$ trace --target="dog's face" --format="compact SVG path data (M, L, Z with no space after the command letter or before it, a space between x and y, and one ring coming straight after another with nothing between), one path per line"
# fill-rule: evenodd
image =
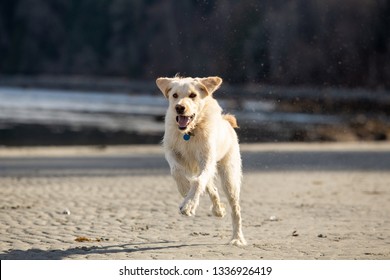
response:
M173 78L159 78L156 80L156 84L165 96L165 97L169 99L169 107L167 117L174 118L174 120L177 124L179 130L184 133L187 133L195 128L197 120L207 100L207 97L211 96L214 91L218 89L222 82L222 79L218 77L196 78L185 78L175 77Z

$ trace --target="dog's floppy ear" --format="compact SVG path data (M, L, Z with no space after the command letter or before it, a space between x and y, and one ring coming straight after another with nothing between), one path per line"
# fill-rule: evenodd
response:
M210 95L219 88L222 83L222 79L219 77L215 76L213 77L202 78L201 77L200 82L206 87L207 91Z
M158 87L164 95L164 96L168 98L168 92L170 89L169 85L170 86L172 79L170 78L165 78L161 77L156 80L156 83Z

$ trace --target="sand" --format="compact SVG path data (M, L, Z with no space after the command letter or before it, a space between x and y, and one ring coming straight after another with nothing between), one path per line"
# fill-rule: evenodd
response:
M390 142L380 143L288 144L265 144L241 145L244 164L244 179L241 198L244 234L249 245L241 248L227 245L231 235L231 225L230 214L223 218L216 218L211 215L209 198L204 195L201 199L200 206L195 217L182 217L177 210L181 200L159 146L132 146L97 148L74 147L30 148L0 148L0 259L224 259L371 259L390 259Z

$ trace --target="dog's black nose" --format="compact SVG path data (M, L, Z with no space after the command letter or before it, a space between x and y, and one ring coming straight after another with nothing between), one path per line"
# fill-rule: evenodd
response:
M177 114L183 114L185 110L185 107L181 105L177 104L179 105L176 105L175 107Z

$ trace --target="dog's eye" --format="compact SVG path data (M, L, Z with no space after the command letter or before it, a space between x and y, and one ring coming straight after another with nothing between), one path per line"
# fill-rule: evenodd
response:
M197 95L194 93L192 93L188 96L191 98L195 98Z
M178 99L178 94L176 93L175 93L171 96L176 99L177 97Z

